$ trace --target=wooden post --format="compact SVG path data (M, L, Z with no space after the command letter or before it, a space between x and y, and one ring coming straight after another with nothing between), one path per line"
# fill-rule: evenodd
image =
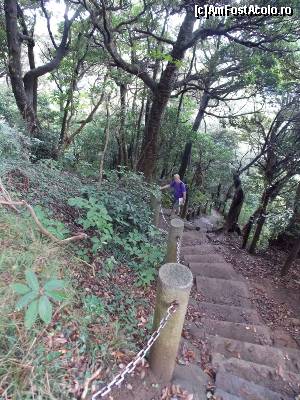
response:
M161 197L159 196L151 195L151 204L153 212L152 223L157 227L159 226L160 214L161 201Z
M177 240L181 238L183 233L184 227L184 223L181 219L177 218L175 218L171 220L170 225L168 238L167 249L166 261L167 263L172 262L176 262L177 260Z
M150 367L154 374L160 381L167 382L171 380L173 374L184 322L186 312L191 288L193 283L193 277L191 272L186 266L175 263L166 263L159 270L153 329L157 329L161 320L164 316L171 302L177 301L179 305L175 313L171 316L166 325L161 331L160 336L151 348L149 358Z

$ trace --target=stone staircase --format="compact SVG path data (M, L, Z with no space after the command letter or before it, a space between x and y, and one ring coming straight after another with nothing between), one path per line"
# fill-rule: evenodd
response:
M215 372L215 398L226 400L294 400L300 392L300 350L290 340L278 340L279 333L271 330L261 322L260 317L251 301L248 282L234 270L231 264L227 263L219 251L220 247L208 243L205 231L186 231L183 236L181 255L185 265L189 266L194 276L197 294L196 299L191 299L190 304L198 313L199 317L192 322L188 321L185 327L188 331L192 341L207 344L209 350L211 366ZM199 394L193 398L207 398Z

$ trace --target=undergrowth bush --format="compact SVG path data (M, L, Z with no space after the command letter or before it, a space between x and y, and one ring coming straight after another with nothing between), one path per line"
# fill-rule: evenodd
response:
M111 252L118 261L126 263L134 269L137 274L137 284L142 285L148 284L155 278L157 267L161 264L163 257L162 235L152 224L152 211L150 205L150 196L156 193L156 188L146 183L141 175L123 171L110 173L99 189L95 186L85 186L82 197L70 198L69 204L79 209L80 217L77 221L86 230L91 228L91 250L94 257L103 250ZM80 255L87 257L88 249L85 253L81 250Z

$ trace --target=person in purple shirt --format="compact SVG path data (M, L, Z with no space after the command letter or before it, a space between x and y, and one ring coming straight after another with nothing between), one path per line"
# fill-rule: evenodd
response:
M174 200L173 203L173 208L176 214L180 215L181 208L184 204L186 200L186 188L185 184L181 181L180 177L177 173L176 175L175 173L173 181L170 184L160 187L161 190L168 188L171 188L173 191Z

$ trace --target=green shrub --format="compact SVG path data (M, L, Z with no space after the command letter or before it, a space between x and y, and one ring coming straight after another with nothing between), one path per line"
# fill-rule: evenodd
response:
M133 268L137 275L137 284L142 285L148 284L155 278L157 269L163 259L162 235L152 224L152 211L150 205L150 197L157 189L144 182L141 175L121 171L117 173L110 173L107 180L103 182L100 189L95 186L86 186L83 190L83 197L70 198L69 204L79 210L80 217L77 221L86 230L90 230L91 250L94 256L104 249L111 252L117 261L126 263ZM87 252L82 249L80 256L87 257Z
M12 289L21 296L16 304L16 310L19 311L24 308L27 307L25 314L25 328L30 329L36 321L38 316L46 324L50 324L52 317L52 304L50 300L51 299L55 301L61 301L65 299L64 289L65 285L62 280L54 279L48 280L41 288L37 276L32 270L27 270L25 274L27 285L20 283L16 283L12 284Z

